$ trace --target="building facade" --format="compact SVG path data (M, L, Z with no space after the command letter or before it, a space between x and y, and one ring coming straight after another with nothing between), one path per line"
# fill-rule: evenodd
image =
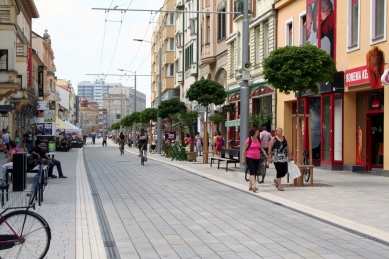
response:
M99 109L98 104L97 102L93 100L89 100L85 98L80 98L79 103L79 124L82 129L84 133L89 134L91 133L99 130Z
M32 84L32 28L32 18L39 18L39 14L37 9L33 0L28 0L16 3L15 1L5 0L0 3L1 10L0 15L0 104L3 105L1 111L0 128L7 128L12 136L17 129L20 133L30 127L30 121L35 111L34 103L37 101L37 94L30 88ZM14 112L10 113L11 109Z
M275 125L276 101L275 91L263 78L263 63L265 58L277 47L276 42L276 27L277 21L276 16L276 12L273 8L274 0L249 0L249 56L251 80L249 82L250 93L249 106L249 112L251 116L262 112L265 116L271 114L273 119L266 125L269 131L274 129ZM225 125L228 129L227 140L236 139L235 143L230 146L238 145L240 126L240 86L242 75L242 43L242 28L243 14L228 14L226 20L227 24L226 41L228 52L227 67L226 72L227 76L226 91L228 95L227 104L229 108ZM243 0L237 0L233 1L227 1L226 7L229 12L242 12L243 8Z
M98 103L100 108L102 107L102 98L104 93L108 93L108 89L111 87L122 87L122 83L106 83L103 79L99 79L93 82L91 81L87 81L79 82L78 85L78 90L77 95L81 98L85 98L89 100L94 100Z
M319 95L304 94L302 101L303 112L311 115L311 130L304 126L304 132L311 131L312 139L312 153L315 163L325 169L359 171L370 171L376 174L388 174L389 166L389 157L385 158L385 151L389 152L389 143L384 141L389 135L384 130L388 120L385 120L385 101L389 100L389 94L379 79L384 71L385 65L385 52L389 46L386 40L387 34L387 19L385 15L388 11L387 1L333 0L314 0L310 1L300 0L289 1L283 0L277 2L275 6L278 11L278 43L280 47L287 45L300 45L308 41L329 53L336 62L338 72L334 76L334 83L319 83ZM290 136L291 128L291 116L297 108L296 97L277 94L277 125L284 127L286 136Z
M179 93L180 89L175 89L174 79L176 70L175 65L174 53L175 49L175 13L161 12L157 22L156 27L152 35L151 58L151 107L158 107L158 86L159 76L161 77L161 101L180 97ZM161 10L175 10L175 0L166 0ZM159 59L159 52L160 48L162 55L161 62ZM161 64L161 75L159 75L159 70L160 62Z

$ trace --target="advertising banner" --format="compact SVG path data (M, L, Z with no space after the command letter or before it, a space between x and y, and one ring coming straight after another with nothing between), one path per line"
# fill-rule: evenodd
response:
M51 136L55 135L55 123L36 123L36 135L39 136Z
M44 67L42 66L38 66L38 95L39 97L43 97L44 95L43 96L44 90L44 74L43 76L44 71Z

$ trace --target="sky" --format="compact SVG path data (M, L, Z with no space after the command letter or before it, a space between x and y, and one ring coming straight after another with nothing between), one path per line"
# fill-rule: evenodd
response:
M125 74L117 69L135 71L139 75L150 75L151 59L150 53L151 43L133 41L133 39L142 39L150 41L159 13L147 11L138 12L130 11L124 13L117 11L92 10L92 8L114 8L118 5L117 9L160 9L163 5L164 0L35 0L40 17L32 21L32 30L42 36L46 28L51 37L51 42L55 57L54 62L57 70L56 75L58 79L70 80L77 93L77 83L84 81L93 81L100 77L85 74ZM146 94L146 107L150 107L150 77L138 76L137 81L137 90ZM134 77L104 76L106 83L121 83L125 86L134 86Z

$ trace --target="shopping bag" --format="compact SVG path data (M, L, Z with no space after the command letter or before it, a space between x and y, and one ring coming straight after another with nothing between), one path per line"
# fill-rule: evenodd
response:
M291 179L295 179L301 176L300 170L299 170L298 166L294 164L294 161L289 161L288 163L288 167L289 177L290 175Z

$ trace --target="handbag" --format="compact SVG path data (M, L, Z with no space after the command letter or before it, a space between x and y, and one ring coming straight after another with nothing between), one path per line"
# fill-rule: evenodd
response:
M297 178L301 176L301 174L298 166L294 164L294 161L289 161L288 164L288 171L290 176L292 180Z

